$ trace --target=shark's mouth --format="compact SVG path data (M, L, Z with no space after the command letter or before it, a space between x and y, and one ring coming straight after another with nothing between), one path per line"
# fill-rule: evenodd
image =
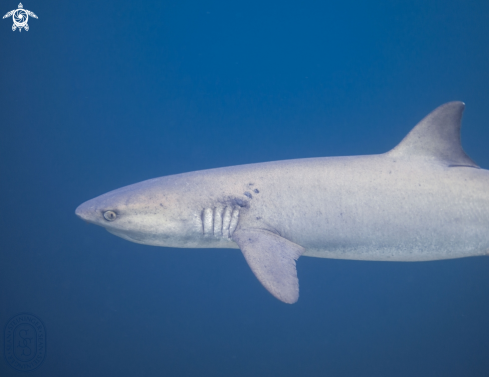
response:
M130 234L129 235L127 231L122 231L117 229L111 228L106 227L105 229L110 233L115 235L119 237L132 242L141 244L145 244L145 243L141 238L143 237L138 237L137 234Z

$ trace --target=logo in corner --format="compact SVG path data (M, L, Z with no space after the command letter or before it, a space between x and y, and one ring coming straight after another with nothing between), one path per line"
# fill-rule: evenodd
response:
M24 9L22 3L19 3L18 8L9 12L3 16L3 19L12 16L13 21L12 30L14 31L18 28L20 33L23 27L27 31L29 30L28 21L29 16L33 17L38 19L37 15L30 11Z
M46 334L44 325L38 318L30 314L18 314L9 320L5 328L4 338L5 358L8 364L14 369L25 372L35 369L40 366L44 359L46 354Z

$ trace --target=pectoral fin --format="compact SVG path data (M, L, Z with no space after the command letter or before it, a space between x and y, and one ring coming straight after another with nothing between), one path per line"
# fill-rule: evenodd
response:
M295 261L305 252L304 248L292 242L269 231L260 229L240 229L233 234L232 238L239 246L248 264L257 278L270 293L283 302L291 304L297 302L299 295L299 287Z

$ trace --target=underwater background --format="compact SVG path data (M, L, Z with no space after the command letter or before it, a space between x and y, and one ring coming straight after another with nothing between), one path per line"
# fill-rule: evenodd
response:
M384 153L395 146L426 114L447 101L460 100L466 102L461 139L466 153L483 168L489 168L489 2L464 0L364 1L153 1L35 1L28 0L22 5L39 17L28 19L29 30L12 31L12 16L0 21L0 314L1 343L0 376L358 376L489 376L489 257L414 263L366 262L301 257L297 264L301 292L299 302L289 306L272 297L255 278L239 250L159 248L130 243L75 217L74 210L82 202L114 189L150 178L209 168L284 159ZM9 322L22 312L41 320L45 331L44 352L36 368L28 373L12 366L7 357ZM0 1L3 14L17 8L17 1ZM28 351L27 344L12 343L17 351Z

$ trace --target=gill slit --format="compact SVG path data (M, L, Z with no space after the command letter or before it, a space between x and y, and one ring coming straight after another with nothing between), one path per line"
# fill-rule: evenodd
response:
M217 238L230 238L236 229L239 222L239 206L233 207L228 206L223 208L222 207L208 208L203 209L201 214L202 230L204 236L213 236Z

